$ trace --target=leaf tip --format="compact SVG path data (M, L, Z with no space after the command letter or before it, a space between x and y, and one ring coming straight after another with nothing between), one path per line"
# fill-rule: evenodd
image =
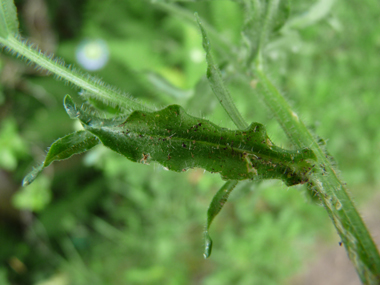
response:
M210 44L206 31L203 26L199 17L198 13L196 12L195 11L194 15L197 23L201 32L202 36L202 43L204 50L208 53L210 48Z
M76 106L70 95L67 94L64 98L64 107L66 111L70 118L75 119L79 116Z
M204 253L203 255L205 259L209 258L211 254L212 248L213 243L211 238L208 233L208 231L207 231L204 233L205 237L205 244Z
M38 166L38 167L34 169L25 176L22 182L22 186L25 187L29 185L35 180L39 173L43 170L44 166L44 163L43 163Z

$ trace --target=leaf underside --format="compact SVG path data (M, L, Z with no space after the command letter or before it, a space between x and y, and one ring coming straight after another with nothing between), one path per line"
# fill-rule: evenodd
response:
M159 111L154 112L134 111L123 123L116 119L113 125L109 122L103 126L96 126L84 124L85 129L97 137L107 147L123 155L132 161L147 164L151 161L156 161L170 170L177 171L184 171L190 168L199 167L211 172L220 173L223 179L228 180L261 179L274 178L281 179L289 186L307 181L307 174L312 166L308 160L315 158L313 152L308 149L289 151L274 146L267 136L264 126L254 122L245 131L223 129L207 120L188 115L183 108L177 105L171 105ZM66 103L74 103L67 100ZM70 107L66 105L66 110Z
M65 159L74 154L84 152L100 142L107 147L123 155L131 161L147 164L154 160L170 170L180 172L192 168L198 167L214 173L219 173L224 180L267 179L282 179L287 186L308 182L307 175L312 167L311 160L316 159L311 149L285 150L274 145L267 136L264 125L257 123L253 123L245 130L231 130L220 127L207 120L188 115L183 108L177 105L171 105L161 110L153 112L141 111L134 111L128 118L104 119L95 116L76 106L68 95L64 100L66 110L71 117L81 120L85 130L71 134L53 143L42 167L48 166L52 161Z
M207 216L206 229L204 233L205 243L204 254L204 258L208 258L211 254L213 242L209 234L209 229L213 220L218 214L221 210L226 202L230 194L237 184L238 181L234 180L230 180L225 183L215 195L212 200L209 207L207 212Z

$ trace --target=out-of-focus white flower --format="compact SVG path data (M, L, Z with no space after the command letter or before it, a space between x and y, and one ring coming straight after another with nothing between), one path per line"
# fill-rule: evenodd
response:
M198 49L192 49L190 52L190 57L193 62L198 63L203 62L204 60L204 54L203 50L196 48Z
M99 70L105 66L109 59L109 50L107 45L105 41L100 39L94 40L85 40L80 43L76 51L76 58L78 63L85 69L91 71Z

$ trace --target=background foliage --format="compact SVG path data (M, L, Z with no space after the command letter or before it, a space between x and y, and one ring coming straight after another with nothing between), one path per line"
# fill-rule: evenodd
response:
M35 164L43 159L44 152L52 141L78 128L67 116L62 106L65 93L76 95L76 90L39 73L22 62L3 54L1 58L0 129L0 232L2 245L0 252L0 284L42 284L49 281L65 284L174 284L282 284L304 269L301 264L315 255L316 242L327 242L335 233L323 209L314 203L309 203L302 186L287 188L278 180L258 184L244 183L236 188L211 230L214 241L213 256L208 260L203 260L202 235L208 205L213 195L223 183L219 176L196 170L180 173L167 172L159 165L148 166L132 163L118 155L99 147L82 156L52 165L31 186L20 188L22 178ZM191 15L196 11L232 46L240 44L243 11L236 1L210 1L178 2L175 11L161 4L174 1L159 1L155 4L145 1L21 1L17 1L22 34L70 63L76 62L75 52L85 39L103 39L108 46L111 58L104 68L96 73L107 82L154 106L163 107L171 102L180 104L193 114L203 116L224 127L234 127L211 92L204 78L206 66L199 32ZM358 203L366 203L374 194L379 185L380 157L380 136L378 131L379 82L380 62L375 60L380 50L380 38L376 30L378 2L373 0L344 2L323 0L310 3L293 0L291 4L290 27L270 43L267 51L271 76L310 128L327 141L328 150L335 158ZM245 89L233 75L233 69L215 42L212 46L217 61L227 75L230 92L246 120L265 123L272 141L288 148L290 144L263 104L256 97L248 97ZM191 21L184 19L189 14Z

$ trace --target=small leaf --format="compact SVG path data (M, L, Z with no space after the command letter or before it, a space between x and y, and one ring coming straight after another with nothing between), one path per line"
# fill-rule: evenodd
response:
M14 4L13 0L1 0L0 5L0 37L4 38L5 39L11 34L17 34L18 32L19 23L18 23L16 6Z
M53 161L66 159L76 154L82 153L90 149L99 143L98 139L90 133L86 131L81 130L74 133L68 135L55 141L51 146L47 155L45 159L44 166L45 167L49 166Z
M110 126L117 125L121 123L125 120L125 117L112 118L112 119L101 118L87 111L82 108L78 108L75 104L71 97L67 94L64 99L64 106L67 113L71 119L78 119L83 123L81 124L98 127L99 126Z
M64 98L64 107L67 113L71 119L77 119L81 114L79 110L77 108L71 97L72 96L66 95Z
M206 53L207 71L207 77L212 90L227 113L235 124L239 129L245 129L247 126L247 124L242 117L235 105L227 88L225 87L220 70L214 62L213 58L210 51L210 42L205 29L204 28L201 23L197 13L195 13L196 19L202 34L202 41L203 47Z
M218 214L221 210L226 202L230 194L237 184L238 182L235 180L230 180L232 181L227 181L220 189L213 198L208 209L207 216L206 229L204 233L205 241L205 246L204 257L207 258L211 255L212 247L213 243L208 231L213 220Z
M41 163L41 164L26 175L23 180L22 185L24 187L29 185L35 180L38 175L44 168L44 163Z
M68 135L55 141L51 146L46 157L44 162L39 166L28 174L23 181L23 186L26 186L32 183L40 172L46 167L50 165L54 161L63 160L68 158L73 155L82 153L90 149L96 145L99 144L99 140L95 136L90 133L82 130Z

